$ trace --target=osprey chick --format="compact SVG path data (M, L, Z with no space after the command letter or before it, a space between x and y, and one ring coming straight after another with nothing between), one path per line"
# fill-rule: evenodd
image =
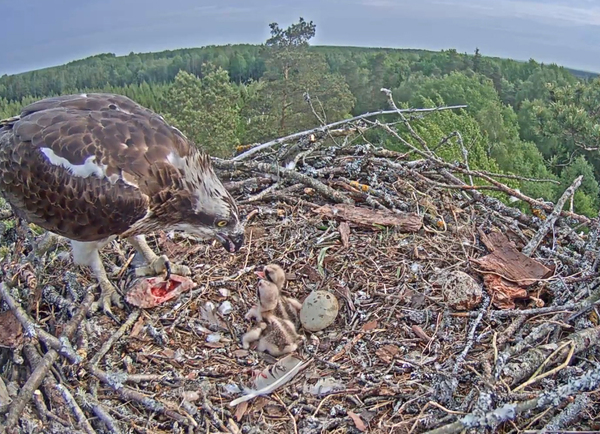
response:
M20 115L0 122L0 192L19 217L71 240L74 263L91 267L102 288L100 302L94 305L94 311L101 305L106 313L110 313L111 302L121 306L120 298L108 279L98 251L117 236L127 238L150 265L137 274L158 274L165 271L189 276L190 268L179 265L170 265L166 256L157 256L147 244L144 235L157 230L180 230L199 236L204 239L218 239L229 252L237 252L244 243L244 224L240 219L236 202L224 187L212 168L210 157L188 141L180 131L166 123L162 117L122 95L91 93L48 98L38 101L23 108Z

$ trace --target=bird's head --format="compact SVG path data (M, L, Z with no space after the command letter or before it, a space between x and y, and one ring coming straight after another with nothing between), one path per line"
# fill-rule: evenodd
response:
M286 282L286 276L285 272L282 267L276 264L272 263L266 265L263 270L255 271L255 274L261 278L266 280L276 285L278 289L282 289Z
M244 245L245 220L241 217L236 201L226 189L214 171L207 156L205 155L201 157L199 166L188 168L184 173L183 188L178 194L185 196L185 205L180 207L188 210L180 210L182 219L174 225L174 229L184 231L198 236L204 239L217 239L229 253L235 253Z

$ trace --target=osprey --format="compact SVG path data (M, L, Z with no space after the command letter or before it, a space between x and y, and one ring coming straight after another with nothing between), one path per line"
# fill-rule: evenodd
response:
M105 312L110 314L111 303L121 306L120 298L109 280L99 255L99 250L118 236L126 238L150 265L136 271L138 275L158 274L163 272L187 275L191 273L188 267L169 263L168 258L154 253L145 240L145 234L159 230L185 231L205 239L216 239L231 253L237 252L244 243L244 223L240 219L237 204L214 172L209 155L200 150L177 129L170 125L159 115L124 96L112 94L92 93L54 97L40 100L23 108L19 116L0 121L0 192L13 209L16 216L71 240L74 264L89 266L98 280L101 290L100 302L94 303L94 311L101 304Z

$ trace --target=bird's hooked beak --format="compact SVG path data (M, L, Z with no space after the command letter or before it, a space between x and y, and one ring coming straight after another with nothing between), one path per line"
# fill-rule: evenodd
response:
M235 253L240 250L244 243L244 234L243 232L232 234L226 234L221 232L216 234L216 238L223 246L227 251L231 253Z
M264 279L265 279L265 275L264 270L258 270L260 271L255 271L255 273L259 278Z

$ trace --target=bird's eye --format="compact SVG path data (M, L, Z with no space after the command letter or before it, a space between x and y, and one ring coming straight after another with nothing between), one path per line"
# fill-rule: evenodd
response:
M219 227L225 227L228 223L228 221L226 220L221 220L217 221L216 225Z

